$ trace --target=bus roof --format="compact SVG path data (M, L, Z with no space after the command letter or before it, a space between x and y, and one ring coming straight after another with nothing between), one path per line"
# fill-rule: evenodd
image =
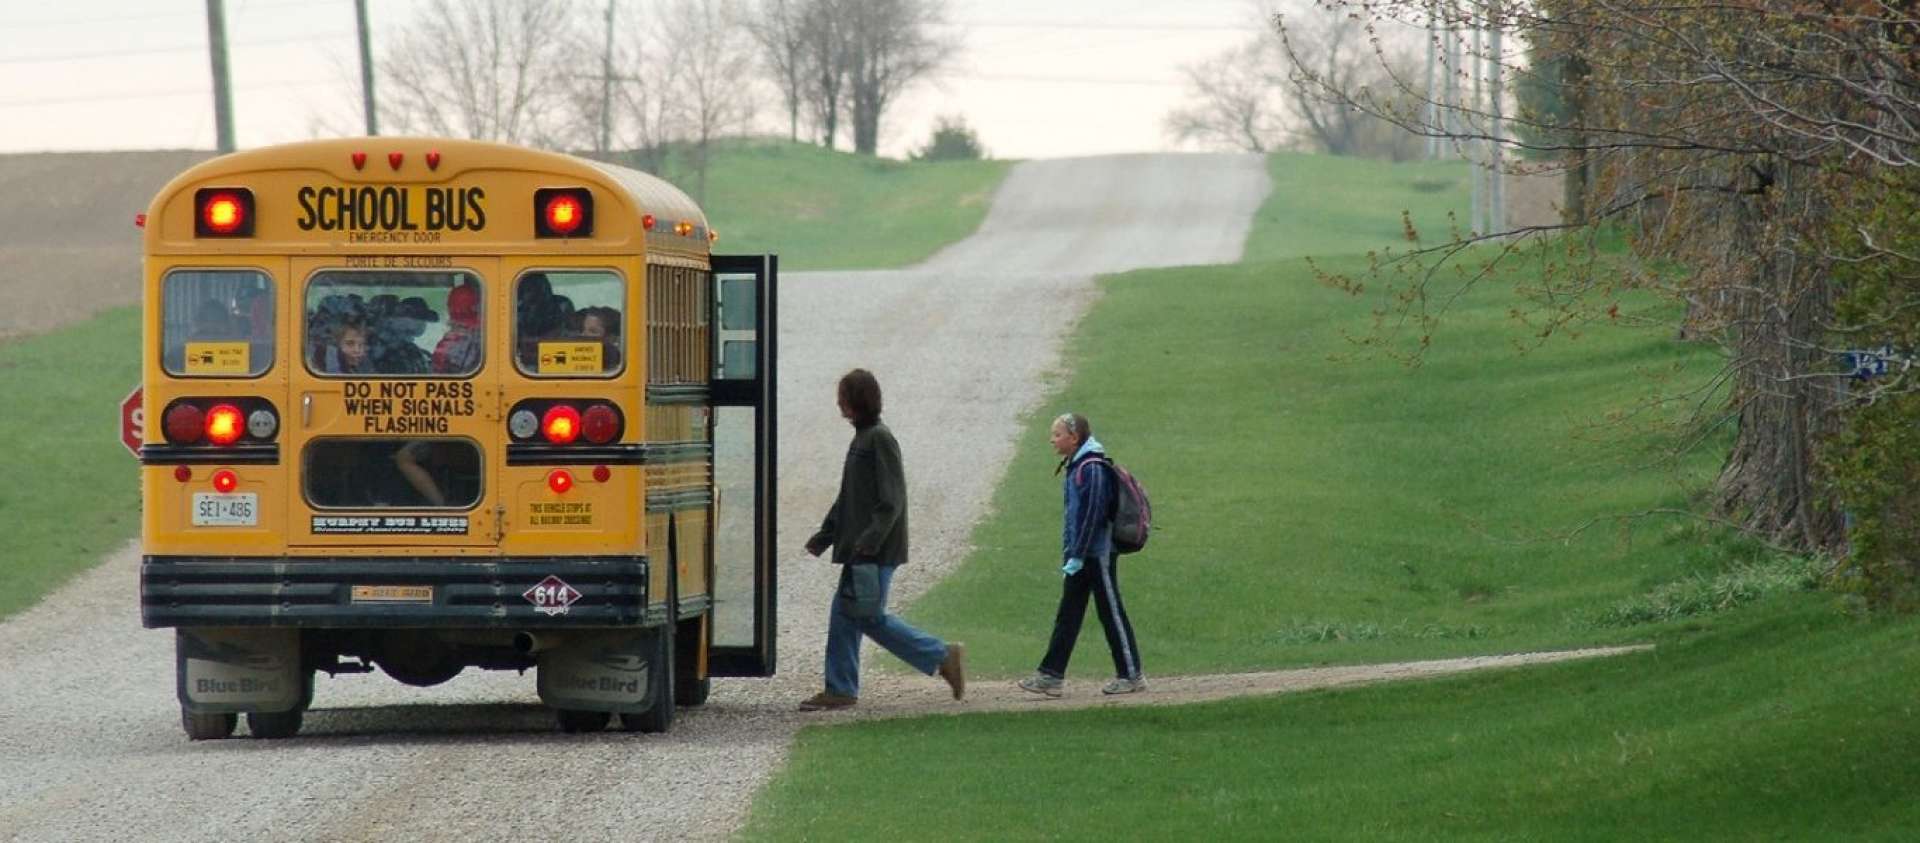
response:
M570 155L482 141L415 137L365 137L301 142L237 152L203 162L178 175L158 192L148 210L144 247L149 254L205 252L211 248L233 252L267 252L312 249L331 239L344 249L376 251L474 252L521 251L532 247L532 190L551 187L587 187L593 191L594 234L565 241L567 251L592 252L662 251L703 258L709 252L709 228L703 212L683 191L658 177L629 168ZM212 242L194 236L195 196L201 190L219 187L244 187L252 190L261 233L250 242L233 238ZM477 226L452 225L430 239L421 233L428 200L472 203L475 216L492 219ZM387 218L371 226L353 224L353 199L371 188L373 199L389 199ZM476 197L429 196L434 191L480 189Z

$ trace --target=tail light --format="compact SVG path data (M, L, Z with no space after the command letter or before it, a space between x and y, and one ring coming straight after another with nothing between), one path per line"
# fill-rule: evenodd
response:
M619 420L613 407L604 403L598 403L589 407L584 414L582 420L582 435L589 443L597 445L604 444L614 439L618 432Z
M552 491L557 494L564 494L574 486L574 480L570 472L565 469L556 469L548 473L547 484Z
M212 475L211 481L215 491L224 494L233 492L237 488L238 482L237 474L229 469L219 469Z
M513 441L519 443L559 445L605 445L618 441L624 433L624 416L615 404L605 401L576 401L561 399L528 399L515 405L508 414L507 429Z
M238 408L230 404L220 404L213 407L206 415L206 436L209 442L218 446L231 445L240 439L245 430L242 414Z
M547 410L542 420L541 429L544 436L550 443L563 445L571 443L580 435L581 419L580 412L570 405L556 404Z
M176 399L169 403L163 415L163 434L168 443L175 446L191 446L202 445L217 448L274 441L279 425L277 412L266 399L254 397L234 398L212 398L196 397Z
M190 403L176 403L166 411L163 422L165 438L171 443L178 445L191 445L200 441L205 431L205 414L198 406Z

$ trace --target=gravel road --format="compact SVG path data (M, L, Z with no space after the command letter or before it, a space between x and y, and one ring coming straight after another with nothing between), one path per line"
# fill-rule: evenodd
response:
M1011 173L979 233L912 270L789 274L782 280L780 676L767 681L718 681L708 706L683 713L669 736L558 734L526 675L472 671L431 690L406 688L380 674L321 679L300 738L187 743L178 725L170 631L140 629L136 601L137 548L127 548L37 607L0 626L0 840L379 839L715 839L738 828L753 793L776 771L803 719L792 704L818 688L826 605L834 570L797 551L830 501L849 430L833 408L833 383L848 367L874 370L886 390L887 418L902 443L911 489L914 561L897 579L895 606L911 601L964 557L966 540L1010 457L1019 419L1059 375L1059 343L1096 295L1093 273L1152 266L1228 262L1238 259L1252 215L1270 188L1262 158L1230 155L1142 155L1022 163ZM870 677L870 710L890 705L961 711L935 679Z

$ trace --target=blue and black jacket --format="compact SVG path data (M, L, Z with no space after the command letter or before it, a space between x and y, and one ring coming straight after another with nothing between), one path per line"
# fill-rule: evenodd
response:
M1064 481L1063 558L1090 561L1109 557L1112 553L1112 509L1115 493L1113 476L1102 445L1094 437L1089 437L1067 463Z

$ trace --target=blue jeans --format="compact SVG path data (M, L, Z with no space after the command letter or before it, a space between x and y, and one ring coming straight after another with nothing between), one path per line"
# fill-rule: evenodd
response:
M847 616L838 589L832 603L825 654L825 689L834 694L857 697L859 693L860 645L862 635L873 639L877 644L924 674L933 675L947 657L947 646L944 642L906 623L895 615L884 613L878 618L859 620ZM880 566L879 572L881 599L884 606L895 570L895 566ZM843 567L840 586L845 587L848 571Z

